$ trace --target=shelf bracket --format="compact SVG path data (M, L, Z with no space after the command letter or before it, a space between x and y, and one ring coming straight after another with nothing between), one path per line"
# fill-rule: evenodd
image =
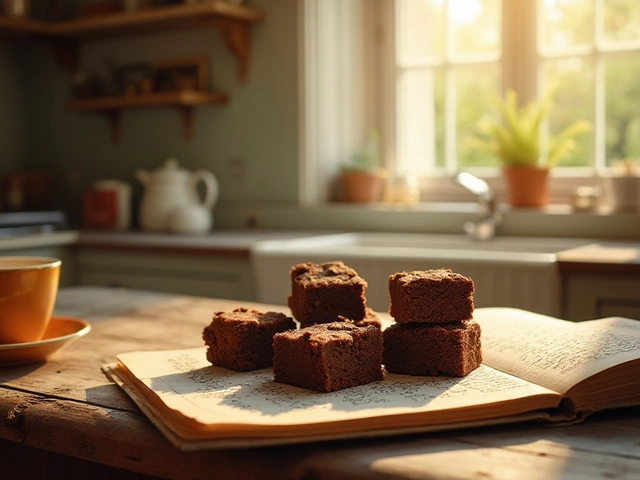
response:
M177 109L180 115L182 122L182 128L183 138L190 140L193 136L194 125L193 118L193 108L189 106L178 106ZM110 133L110 138L113 143L118 143L121 137L121 112L116 110L108 110L104 112L107 117L109 123Z
M248 77L250 50L249 28L246 23L230 20L224 20L221 24L221 30L227 45L229 51L236 56L238 67L238 75L241 83L246 83Z
M120 111L110 110L105 112L107 116L109 123L110 132L110 136L112 143L118 143L120 139L120 134L121 130L120 127L121 121L120 123L121 116Z
M178 107L182 121L183 131L183 135L184 139L189 140L193 137L193 107L185 106Z

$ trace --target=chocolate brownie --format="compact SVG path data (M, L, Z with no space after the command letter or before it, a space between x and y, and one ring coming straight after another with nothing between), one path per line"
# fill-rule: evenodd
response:
M366 315L366 299L364 294L367 283L357 272L340 261L333 261L320 264L309 263L303 263L293 266L290 271L290 275L292 287L288 302L293 315L303 327L315 324L335 322L340 315L348 318L356 322L364 319Z
M297 328L292 318L278 312L266 312L240 307L230 312L220 311L215 313L211 322L203 331L203 339L207 348L207 360L214 365L238 371L249 371L267 367L272 365L273 353L272 342L275 333Z
M372 325L378 328L382 328L382 323L377 314L370 307L366 307L366 312L365 317L361 320L353 322L357 326L365 326ZM343 321L346 317L340 316L338 320Z
M470 278L452 272L449 268L436 270L401 272L393 274L389 277L390 313L397 323L441 323L459 321L471 319L473 315L474 305L473 301L474 283Z
M482 360L481 341L481 329L475 319L443 324L393 324L383 332L384 344L383 362L386 370L393 373L428 376L443 375L460 377L465 376L480 365Z
M275 335L273 344L274 354L273 363L274 381L322 392L329 392L377 381L383 378L382 365L382 331L374 326L359 327L350 322L334 322L314 325L297 330L286 331Z

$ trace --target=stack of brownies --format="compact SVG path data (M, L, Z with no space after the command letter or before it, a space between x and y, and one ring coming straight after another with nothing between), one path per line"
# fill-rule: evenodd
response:
M275 381L318 391L328 392L364 384L383 379L382 362L382 335L378 318L366 305L365 289L368 283L353 270L340 261L319 264L305 263L296 265L291 268L290 274L292 289L288 299L288 305L301 328L276 334L273 343L274 354L273 367Z
M368 283L343 262L336 261L321 264L305 263L293 266L290 272L292 290L287 303L300 326L297 330L293 319L280 312L264 312L242 307L229 312L216 312L210 324L203 329L203 337L207 350L207 359L214 365L238 371L254 370L273 365L274 381L323 392L328 392L364 384L383 379L382 364L382 337L380 321L372 310L366 306L365 289Z
M412 375L429 375L464 376L479 366L482 360L481 341L481 330L479 324L473 320L474 305L473 301L474 283L470 278L453 272L449 269L403 272L391 275L389 279L390 314L396 322L384 331L384 346L383 361L387 372Z

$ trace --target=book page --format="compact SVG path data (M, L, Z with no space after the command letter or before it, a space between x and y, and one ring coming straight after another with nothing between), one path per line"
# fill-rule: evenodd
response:
M564 394L578 383L613 366L634 360L640 359L640 329L635 328L631 320L614 318L575 323L561 320L521 310L508 308L480 308L474 313L474 317L482 327L482 341L485 364Z
M206 359L206 348L202 347L182 350L135 352L118 355L119 366L141 382L136 389L142 391L174 426L184 425L184 432L206 433L209 438L216 435L253 436L285 435L295 433L313 434L419 425L429 423L442 423L495 418L559 405L559 396L549 390L483 365L463 378L435 377L416 377L386 373L384 380L329 393L322 393L275 382L271 368L248 372L238 372L211 365Z
M581 324L586 324L590 325L623 328L640 332L640 321L632 319L620 317L609 317L607 318L592 320L581 322Z

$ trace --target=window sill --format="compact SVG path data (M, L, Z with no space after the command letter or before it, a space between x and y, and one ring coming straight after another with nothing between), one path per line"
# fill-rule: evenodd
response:
M259 228L297 230L366 231L386 231L428 233L463 233L462 225L465 221L475 219L478 211L478 204L469 202L438 202L409 205L399 205L383 203L365 204L331 203L309 206L300 206L295 204L258 202L252 203L229 202L221 204L216 209L216 225L221 228ZM568 205L550 205L540 209L512 209L502 205L499 209L503 215L503 221L497 230L497 235L589 238L596 239L640 239L640 212L613 212L605 206L593 212L576 212Z

